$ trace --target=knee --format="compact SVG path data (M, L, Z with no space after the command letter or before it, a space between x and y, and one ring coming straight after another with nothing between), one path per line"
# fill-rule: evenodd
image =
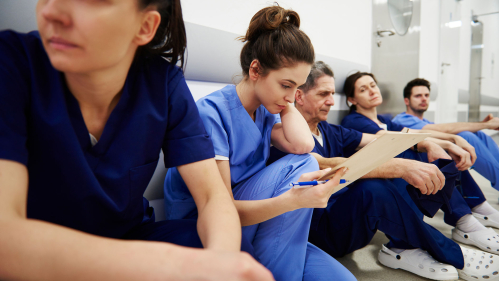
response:
M319 170L319 166L317 160L312 155L308 154L304 154L300 155L288 155L282 159L286 159L286 163L288 167L290 167L292 171L296 172L305 173Z
M476 140L478 140L478 136L473 133L468 131L464 131L457 134L466 140L471 144Z

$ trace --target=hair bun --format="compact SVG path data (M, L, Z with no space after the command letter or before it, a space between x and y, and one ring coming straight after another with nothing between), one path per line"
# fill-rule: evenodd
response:
M251 42L254 41L263 33L268 32L282 28L290 27L294 27L298 29L300 25L300 20L299 16L296 12L291 10L287 10L277 5L265 8L256 13L251 20L249 27L245 36L240 39L244 42L249 41Z

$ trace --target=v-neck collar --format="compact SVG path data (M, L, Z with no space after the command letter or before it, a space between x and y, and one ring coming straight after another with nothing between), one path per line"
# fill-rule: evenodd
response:
M245 124L248 123L254 124L249 126L248 130L254 130L249 132L252 136L256 133L255 128L259 133L258 135L260 140L263 133L263 124L265 112L261 104L255 111L255 119L254 121L244 107L237 93L235 85L230 85L232 88L230 93L232 97L229 99L232 104L231 108L237 109L241 113L238 115L243 115L242 117Z
M120 99L107 120L100 138L95 146L92 146L88 129L86 126L78 101L70 91L62 73L61 74L61 78L64 84L68 112L72 124L81 146L83 150L100 156L106 152L119 129L119 124L123 118L123 114L125 113L125 108L130 98L129 87L131 82L130 79L133 63L125 81Z
M365 118L374 124L378 127L380 126L376 123L376 122L369 118L357 112L354 113L357 114L364 118ZM377 114L377 118L381 123L386 125L386 123L381 122L381 119L380 121Z

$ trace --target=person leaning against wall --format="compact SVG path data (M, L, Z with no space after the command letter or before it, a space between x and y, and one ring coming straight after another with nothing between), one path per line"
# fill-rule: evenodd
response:
M245 253L240 253L241 233L239 218L215 163L213 145L205 130L180 68L174 66L179 60L182 65L186 41L180 1L140 0L102 1L40 0L36 9L39 32L22 34L7 30L0 33L0 280L247 280L273 280L270 272ZM166 167L177 166L195 199L200 216L198 222L177 220L155 223L153 210L142 196L156 166L161 148L164 153Z
M218 168L229 193L233 198L243 226L243 234L251 241L260 262L268 268L278 281L318 281L335 279L344 281L356 279L345 267L317 247L308 242L310 219L314 208L324 207L344 172L337 172L333 179L312 189L291 188L290 183L298 181L307 181L319 178L327 171L319 171L318 162L308 153L312 150L314 142L305 120L292 104L297 88L306 81L316 54L309 38L300 28L300 18L297 12L277 6L262 8L251 19L246 35L241 39L245 42L239 58L244 78L236 85L229 85L202 98L196 102L205 127L213 141ZM165 209L167 218L198 218L192 198L182 181L177 168L169 169L165 182ZM269 166L265 165L272 146L297 155L289 155Z
M460 122L436 124L424 118L424 114L428 109L430 101L430 84L428 80L417 78L411 81L405 86L403 94L406 107L406 112L401 113L393 118L393 122L412 129L420 129L437 131L451 134L455 134L463 138L474 147L477 157L477 159L473 167L479 173L491 182L492 187L499 190L499 147L490 137L480 130L487 129L499 130L499 118L489 115L481 122Z

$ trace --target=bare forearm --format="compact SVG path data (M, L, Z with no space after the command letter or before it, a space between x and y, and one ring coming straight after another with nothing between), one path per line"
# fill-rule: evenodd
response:
M429 124L424 126L423 129L426 130L430 130L437 131L450 134L457 134L461 132L466 131L476 132L483 129L487 129L488 127L487 123L483 122L458 122L454 123L434 124Z
M285 139L294 147L303 147L304 153L310 152L314 148L315 143L311 134L310 129L306 121L297 109L293 106L289 105L286 109L282 111L280 115L281 117L282 127Z
M235 204L238 211L242 226L252 225L263 222L282 214L296 209L290 201L285 198L287 195L285 193L277 197L267 199L259 200L234 200Z
M406 164L408 160L404 159L395 158L391 159L387 162L379 166L373 170L362 177L363 178L386 178L384 179L393 178L400 178L402 177L404 173L404 169L402 168Z
M198 210L198 234L205 248L221 250L240 251L241 233L241 229L237 212L230 195L227 190L216 163L214 159L208 159L177 167L179 172L184 180L192 195Z
M411 129L410 128L409 133L430 133L431 135L431 137L443 140L449 141L455 143L456 141L456 135L454 134L445 133L433 130L417 130Z
M153 242L123 241L95 236L56 225L36 220L16 219L0 219L0 280L7 280L145 280L179 280L183 278L185 273L196 269L187 268L190 259L194 257L199 250L189 249L165 243Z
M237 213L237 211L230 197L225 190L222 190L226 193L219 196L214 196L208 200L203 209L199 214L197 227L199 235L203 244L206 248L211 249L233 251L240 251L241 239L241 225Z

